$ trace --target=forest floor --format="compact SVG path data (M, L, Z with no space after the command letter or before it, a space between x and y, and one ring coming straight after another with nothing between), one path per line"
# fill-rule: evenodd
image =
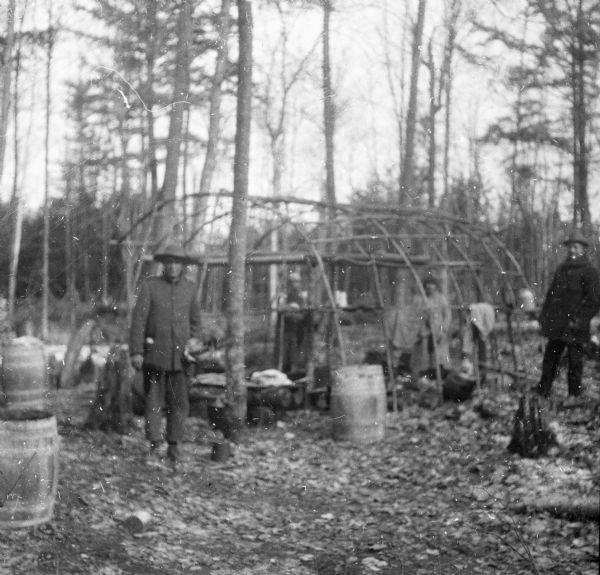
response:
M566 394L564 381L557 382L555 393L559 399L554 421L560 445L539 459L524 459L507 451L519 394L508 387L491 386L483 391L488 413L477 410L483 398L429 407L407 393L399 413L388 413L385 439L375 444L362 446L332 440L328 411L291 411L269 428L251 427L233 448L233 456L222 463L210 460L214 433L203 419L190 417L183 448L183 460L176 469L159 461L148 462L141 417L128 436L85 430L83 424L95 392L93 383L59 391L60 479L52 522L35 528L0 531L0 573L19 575L50 574L140 575L165 574L319 575L406 574L597 574L599 553L598 520L556 517L546 511L515 511L518 504L539 502L555 494L573 500L583 497L597 501L600 472L600 404L597 365L587 362L585 405L561 409L560 398ZM126 518L140 509L149 512L152 521L143 531L132 529Z

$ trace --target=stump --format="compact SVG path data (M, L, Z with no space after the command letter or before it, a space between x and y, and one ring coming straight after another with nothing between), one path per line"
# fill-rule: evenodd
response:
M60 379L59 383L61 388L66 388L73 387L77 382L77 374L78 360L82 347L91 342L93 330L96 328L96 322L92 319L88 319L70 339L65 354L63 362L63 367L60 374Z
M126 432L131 422L133 414L132 403L132 384L135 373L130 363L128 345L119 344L111 347L98 386L97 394L85 426L94 429L111 429L121 434Z
M557 444L556 436L553 431L549 429L546 423L544 411L542 407L540 398L525 391L520 399L519 406L514 416L513 433L508 450L524 457L535 458L547 454L549 448Z

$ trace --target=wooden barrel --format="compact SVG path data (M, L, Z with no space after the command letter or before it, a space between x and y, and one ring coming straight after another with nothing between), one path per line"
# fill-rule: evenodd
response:
M0 421L0 529L29 527L48 522L52 516L55 500L58 477L58 438L56 418L45 412L20 412L24 419L12 419Z
M345 366L336 370L331 390L330 404L333 438L340 440L346 440L356 443L368 443L382 440L385 434L386 392L383 371L380 365L364 365Z
M51 392L48 385L47 370L43 342L35 338L28 336L4 341L2 345L2 368L0 374L0 401L4 406L12 411L27 410L38 410L43 411L49 409Z

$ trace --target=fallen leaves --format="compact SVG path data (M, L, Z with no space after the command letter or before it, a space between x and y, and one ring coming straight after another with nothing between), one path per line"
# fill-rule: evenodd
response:
M532 573L532 559L540 572L580 575L596 572L598 529L593 523L557 519L545 514L512 514L512 504L560 493L573 497L591 494L597 487L598 459L591 450L599 434L586 423L563 423L560 430L565 442L556 457L525 461L506 452L515 400L506 389L495 398L493 418L483 418L468 404L444 406L434 410L411 405L387 418L385 439L376 445L358 446L330 439L328 413L294 412L271 428L251 430L226 463L210 462L211 437L200 420L191 419L183 449L184 460L177 472L162 464L155 467L147 465L142 424L121 441L98 432L88 433L71 424L62 438L60 486L52 528L35 533L0 532L0 567L18 575L59 572L64 575L87 572L115 574L197 573L215 575L322 575L378 573L428 574L433 572L512 575ZM152 513L152 524L141 533L129 533L122 520L139 508Z

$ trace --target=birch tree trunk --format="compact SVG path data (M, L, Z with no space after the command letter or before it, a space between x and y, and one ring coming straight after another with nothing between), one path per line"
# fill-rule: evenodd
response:
M50 82L51 78L54 37L55 32L52 26L52 1L50 1L48 8L48 19L49 25L48 32L46 58L46 100L45 123L45 136L44 147L45 151L44 162L44 192L43 215L44 226L43 229L43 242L42 303L41 334L41 339L45 341L48 339L49 291L50 293L49 280L49 247L50 217L49 210L50 206L49 189L49 167L50 133L51 95L51 89Z
M334 142L335 122L335 106L331 78L330 35L330 20L333 7L331 0L322 0L323 10L323 94L324 116L325 145L326 159L326 171L325 194L329 220L335 218L336 200L334 158L335 154Z
M17 279L22 233L23 205L22 197L19 187L19 147L18 143L19 135L19 126L18 117L19 113L18 98L20 67L20 48L17 48L15 59L15 69L13 102L13 116L14 138L13 149L14 164L13 185L10 206L11 206L10 213L12 221L12 231L9 273L8 298L8 324L13 332L15 328L15 312Z
M0 183L2 177L4 165L4 159L6 147L6 139L10 106L10 93L12 73L13 56L14 36L15 0L9 0L6 16L6 30L5 43L3 49L3 56L0 68L0 174Z
M12 232L10 258L8 292L8 321L11 331L15 331L15 313L17 280L22 234L23 204L22 196L19 187L19 127L19 113L18 96L20 72L20 41L15 56L15 68L13 98L13 126L14 130L13 147L14 168L13 183L10 205L10 213L12 224L11 230Z
M249 176L249 162L252 107L252 69L253 65L252 16L251 0L237 0L239 35L238 81L234 169L234 193L228 255L228 281L226 315L227 323L226 368L226 396L228 407L231 411L231 436L238 434L245 422L247 409L244 364L244 311L246 235L246 219Z

